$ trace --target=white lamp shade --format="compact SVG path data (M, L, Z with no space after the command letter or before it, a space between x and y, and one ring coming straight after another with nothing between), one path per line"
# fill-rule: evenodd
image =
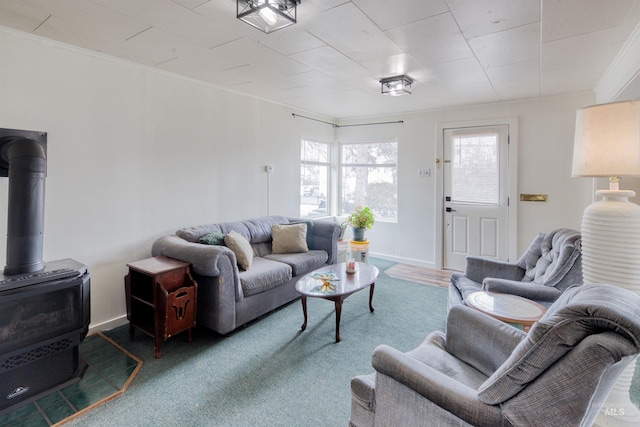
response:
M640 100L596 105L577 110L572 172L572 176L603 177L640 176Z

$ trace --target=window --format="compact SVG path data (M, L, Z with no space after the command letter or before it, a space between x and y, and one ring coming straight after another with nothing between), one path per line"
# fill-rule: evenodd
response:
M375 143L345 143L341 145L341 214L346 215L352 213L356 206L369 206L375 214L377 220L384 220L393 221L397 220L397 142L379 142Z
M452 139L451 168L451 196L453 202L488 204L495 205L499 204L499 170L498 133L476 133L472 134L454 135Z
M330 168L329 151L329 143L307 140L301 140L301 169L300 174L301 186L300 217L316 217L328 215L327 197L329 193L329 172Z

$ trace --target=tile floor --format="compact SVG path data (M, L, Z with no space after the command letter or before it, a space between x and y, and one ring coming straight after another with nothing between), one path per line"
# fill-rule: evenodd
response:
M123 392L138 371L142 364L141 360L127 353L113 343L101 333L88 336L80 345L79 352L89 366L83 378L79 381L52 392L30 403L26 404L0 416L0 426L34 427L39 426L52 426L88 408Z

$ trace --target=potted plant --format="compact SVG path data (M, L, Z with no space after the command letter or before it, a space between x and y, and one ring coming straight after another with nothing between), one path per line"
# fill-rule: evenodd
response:
M352 226L353 230L353 240L358 241L365 241L364 235L366 230L372 228L375 221L373 213L368 206L358 206L352 214L347 219L348 223Z

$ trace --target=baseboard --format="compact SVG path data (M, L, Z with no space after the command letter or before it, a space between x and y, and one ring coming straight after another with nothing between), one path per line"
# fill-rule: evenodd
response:
M94 324L90 324L89 329L89 334L91 334L102 331L106 331L127 324L128 322L126 314L118 317L101 323Z
M370 252L369 256L395 262L416 266L435 269L440 269L440 267L436 267L434 263L426 262L419 260L409 258L392 256L387 255L374 252Z

